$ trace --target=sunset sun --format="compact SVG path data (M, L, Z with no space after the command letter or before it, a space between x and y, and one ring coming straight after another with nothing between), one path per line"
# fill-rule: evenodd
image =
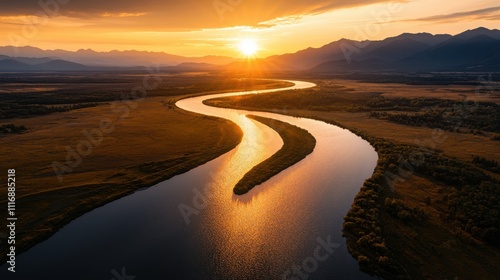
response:
M255 54L258 50L258 46L255 40L251 39L244 39L240 41L239 46L238 46L241 53L247 57L254 56Z

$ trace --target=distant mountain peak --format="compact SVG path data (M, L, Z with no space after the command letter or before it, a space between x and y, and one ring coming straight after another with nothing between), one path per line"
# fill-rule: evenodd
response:
M497 61L500 56L500 30L480 27L475 29L468 30L454 36L446 34L440 34L434 35L426 32L414 33L403 33L397 36L375 41L360 41L344 38L329 43L317 48L311 47L294 52L281 55L275 55L259 60L259 64L264 65L270 69L295 70L321 69L332 70L330 69L361 71L380 71L389 69L407 71L430 71L466 69L492 69L496 71L491 61ZM86 67L93 69L104 66L108 67L135 67L151 65L159 65L163 66L206 69L214 67L238 67L243 66L238 59L227 57L212 55L201 57L187 57L155 51L117 50L102 52L82 48L77 51L53 50L43 50L39 48L30 46L18 47L6 46L0 48L0 59L7 59L0 68L10 70L23 67L30 69L82 69Z
M345 38L327 44L319 48L309 48L290 54L270 57L269 61L282 65L292 65L299 69L317 71L381 71L385 70L404 71L413 71L471 69L495 69L491 65L486 68L482 66L490 59L500 55L500 31L488 29L484 27L466 31L458 35L440 34L434 35L426 32L414 33L403 33L397 36L387 38L383 40L369 41L357 41Z
M466 31L465 32L475 31L480 32L485 32L494 31L498 29L493 29L491 30L485 27L480 27L473 29L469 29Z
M481 35L487 36L497 40L500 40L500 30L496 29L491 30L487 28L484 27L480 27L475 29L470 29L466 31L456 35L453 37L458 38L464 40L468 40Z
M235 61L235 58L220 56L192 57L188 57L170 54L163 52L144 51L132 50L126 50L122 51L116 50L105 52L96 51L89 48L85 49L83 48L76 51L57 50L44 50L36 47L28 46L21 47L7 46L0 46L0 55L6 55L10 57L25 57L38 58L49 57L55 59L59 59L85 65L96 66L125 67L147 66L152 64L166 66L173 66L182 63L205 63L217 65L224 65Z
M79 53L94 53L96 52L92 49L88 48L89 49L80 49L75 52Z

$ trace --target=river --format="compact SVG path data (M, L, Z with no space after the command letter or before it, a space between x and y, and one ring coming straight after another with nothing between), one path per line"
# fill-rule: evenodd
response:
M177 279L374 279L359 270L357 263L347 251L345 240L341 235L343 218L364 181L372 175L378 156L369 143L347 130L315 120L291 117L278 114L216 108L203 105L203 100L219 97L263 93L279 89L209 95L181 100L176 105L184 110L229 119L241 127L244 133L242 141L235 149L203 165L156 185L100 207L74 220L51 237L18 256L15 275L7 272L5 263L0 272L1 279L132 279L134 275L136 280ZM316 149L303 160L242 196L234 196L231 189L241 177L254 166L277 151L283 143L278 134L266 126L245 117L249 113L287 122L308 130L317 140ZM300 89L314 87L312 83L293 81L296 85L288 89ZM286 108L277 108L277 112L286 113Z

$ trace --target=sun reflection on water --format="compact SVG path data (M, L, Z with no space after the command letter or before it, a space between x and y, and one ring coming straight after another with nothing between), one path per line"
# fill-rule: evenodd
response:
M282 275L284 269L294 264L289 261L301 259L310 251L308 247L311 242L316 246L316 237L335 233L334 237L340 242L341 234L342 214L337 209L347 209L357 191L346 188L354 178L345 178L344 174L351 174L357 161L345 162L346 158L358 153L366 155L368 151L376 155L372 147L362 140L347 133L341 129L316 121L308 120L306 125L317 140L316 150L303 160L242 196L234 196L233 187L251 168L272 155L284 144L278 134L268 127L245 116L249 112L206 107L200 100L218 96L204 96L179 107L229 119L241 127L244 134L241 144L228 155L212 177L214 187L210 191L210 203L203 213L203 225L197 237L205 242L208 249L204 258L210 259L219 278L228 279L241 279L242 274L248 279L265 279L270 275ZM292 123L301 122L296 118L278 117L278 119ZM332 222L336 219L334 226L324 222L331 216ZM351 197L344 202L333 197ZM319 228L330 228L328 232L317 232ZM360 177L360 182L354 184L359 188L363 182ZM269 117L267 113L251 113ZM362 172L369 176L371 170ZM343 184L342 188L337 186Z

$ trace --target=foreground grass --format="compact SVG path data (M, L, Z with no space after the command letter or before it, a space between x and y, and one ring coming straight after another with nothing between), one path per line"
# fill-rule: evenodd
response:
M281 149L269 158L254 167L248 172L244 176L235 186L233 190L235 194L240 195L245 194L257 185L261 184L282 171L298 162L311 153L314 149L316 142L315 138L306 130L284 122L272 119L251 115L246 116L260 122L270 127L278 132L284 143Z
M345 219L343 232L347 239L348 249L357 260L364 271L381 276L385 279L480 279L496 279L499 272L500 252L498 248L499 208L500 186L498 182L498 175L473 166L471 154L494 160L500 159L499 143L491 139L487 132L477 135L441 131L423 127L412 127L371 118L368 113L348 112L366 97L367 92L360 92L358 97L355 88L346 95L333 93L326 99L322 99L315 104L311 104L311 94L305 96L297 92L286 92L213 100L210 105L271 112L279 108L287 108L281 112L293 116L313 118L346 128L367 140L375 147L380 157L374 175L364 183ZM392 91L398 91L398 85L391 85ZM418 87L412 93L418 98ZM348 81L350 88L356 85ZM315 92L321 93L321 85ZM409 86L400 86L406 90ZM331 81L320 81L326 84ZM413 157L418 154L424 157Z
M203 88L196 88L199 92L191 93L192 89L187 90L179 89L175 91L166 89L159 89L156 95L163 95L135 102L126 118L120 118L122 112L116 113L109 104L66 112L28 118L9 119L4 122L29 127L29 131L19 134L0 135L0 145L9 151L0 153L0 170L16 169L17 229L16 252L20 253L52 235L63 226L83 214L109 202L130 194L141 188L148 187L199 166L231 150L241 141L242 133L239 127L226 120L190 113L177 108L173 105L178 99L194 95L199 95ZM81 131L97 129L102 119L112 120L114 130L103 137L71 172L62 175L62 181L58 180L51 163L58 162L65 165L68 156L67 148L77 150L79 142L88 139ZM213 93L218 88L240 90L282 87L282 83L254 83L237 81L210 87L206 86L207 93ZM0 208L7 209L6 188L1 188L0 193ZM0 246L0 264L6 260L7 246ZM6 244L7 232L3 227L0 231L0 244ZM6 220L6 211L0 211L0 219ZM69 91L78 92L77 88ZM196 81L190 78L187 82ZM177 83L182 86L183 80Z

